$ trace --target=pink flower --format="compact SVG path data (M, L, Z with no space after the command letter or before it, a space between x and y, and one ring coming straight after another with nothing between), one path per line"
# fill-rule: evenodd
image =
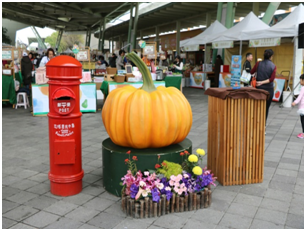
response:
M170 180L169 182L170 186L173 186L175 182L176 181Z
M168 185L165 189L167 191L171 191L171 189Z

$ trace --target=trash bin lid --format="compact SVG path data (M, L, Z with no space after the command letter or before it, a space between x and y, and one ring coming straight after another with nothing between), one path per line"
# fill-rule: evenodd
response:
M269 97L269 92L261 89L257 89L252 87L246 87L238 89L228 88L208 88L204 93L204 94L215 97L220 98L224 100L227 98L238 99L244 99L242 98L261 100L267 100Z

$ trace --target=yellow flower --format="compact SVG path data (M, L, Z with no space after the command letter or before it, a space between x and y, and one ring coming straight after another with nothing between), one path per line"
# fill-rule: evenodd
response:
M193 168L192 171L195 175L202 175L202 171L201 167L197 166Z
M205 154L205 153L204 149L197 149L196 153L197 151L197 155L198 154L202 156L206 155Z
M188 157L188 161L190 162L194 162L194 163L198 161L198 157L196 155L192 154Z

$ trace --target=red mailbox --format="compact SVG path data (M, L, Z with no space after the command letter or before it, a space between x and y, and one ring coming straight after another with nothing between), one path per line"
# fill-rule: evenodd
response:
M82 179L84 175L84 172L82 168L81 145L81 119L82 113L80 112L79 91L80 80L82 77L82 64L75 59L69 56L62 55L54 58L47 63L46 68L46 75L49 79L49 111L48 115L49 119L49 139L50 161L50 167L49 178L51 187L51 193L55 195L64 196L69 196L77 194L82 191Z

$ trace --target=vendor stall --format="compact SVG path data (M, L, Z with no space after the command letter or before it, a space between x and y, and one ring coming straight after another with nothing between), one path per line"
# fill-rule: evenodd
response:
M40 85L34 84L32 84L32 98L33 112L33 116L36 116L47 115L49 111L49 85L47 84ZM83 83L81 84L80 85L80 111L83 112L96 112L96 84L94 83Z

